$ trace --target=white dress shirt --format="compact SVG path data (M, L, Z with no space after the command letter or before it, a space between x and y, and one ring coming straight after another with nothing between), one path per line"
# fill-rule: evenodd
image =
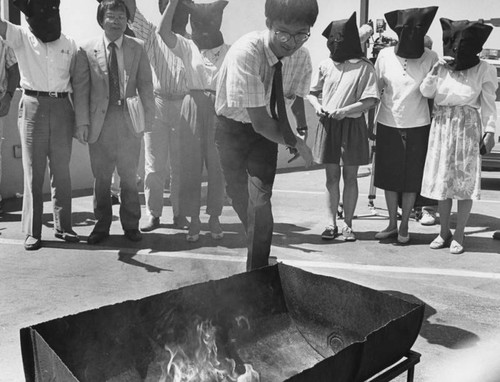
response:
M55 41L44 43L37 38L32 32L17 25L11 23L7 23L6 40L8 44L14 51L17 58L21 78L20 83L22 88L36 91L55 92L72 92L71 79L71 69L74 64L77 47L74 41L63 34Z

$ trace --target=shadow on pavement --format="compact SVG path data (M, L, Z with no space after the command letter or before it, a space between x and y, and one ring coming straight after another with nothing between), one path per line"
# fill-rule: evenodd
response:
M427 340L428 343L442 346L451 349L461 349L473 347L479 343L480 339L476 334L454 326L431 322L430 318L437 313L437 310L420 299L412 295L392 290L385 290L384 292L407 301L415 303L424 303L425 307L424 316L421 330L419 335Z

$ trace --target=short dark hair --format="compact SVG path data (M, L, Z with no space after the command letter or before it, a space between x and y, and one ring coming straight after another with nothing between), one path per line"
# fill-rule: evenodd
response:
M99 5L97 11L97 20L100 26L102 27L104 19L105 13L109 10L121 10L125 11L128 21L130 18L130 13L126 5L123 1L124 0L104 0L99 3Z
M312 27L316 20L318 13L318 5L316 0L266 0L265 7L265 15L269 22L281 21L285 23L304 23Z

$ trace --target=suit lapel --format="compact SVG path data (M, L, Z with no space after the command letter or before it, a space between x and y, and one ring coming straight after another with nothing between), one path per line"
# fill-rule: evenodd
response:
M106 49L105 45L104 40L102 37L101 40L100 38L95 46L94 51L95 59L104 76L106 82L107 84L109 80L108 77L108 69L106 57Z

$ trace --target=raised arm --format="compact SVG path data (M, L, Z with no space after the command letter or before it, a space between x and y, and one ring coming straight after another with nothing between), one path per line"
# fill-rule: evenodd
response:
M177 38L176 34L172 30L172 24L173 16L175 12L179 0L170 0L165 10L162 15L159 27L158 32L160 36L168 48L172 49L176 46L177 42Z

